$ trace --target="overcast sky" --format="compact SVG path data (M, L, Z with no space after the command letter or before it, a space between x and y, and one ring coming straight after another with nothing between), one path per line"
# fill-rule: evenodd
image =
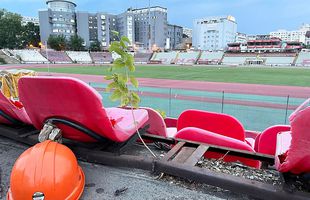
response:
M228 15L232 15L235 17L238 24L238 32L242 32L248 34L265 34L280 29L294 30L299 28L304 23L310 23L310 0L151 0L151 4L166 7L168 8L168 21L171 23L191 28L193 23L193 19L209 16ZM123 12L128 8L147 7L148 5L148 0L74 0L77 4L77 10L82 11L97 12L97 11L114 13L115 14ZM45 0L0 0L0 8L4 8L10 11L19 13L24 16L38 16L38 9L46 8Z

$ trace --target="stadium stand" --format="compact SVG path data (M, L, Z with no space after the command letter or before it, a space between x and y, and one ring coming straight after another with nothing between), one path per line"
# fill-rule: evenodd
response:
M199 58L197 63L200 64L220 64L221 61L223 57L224 53L222 52L211 52L203 51L202 53L201 51L201 55L200 58Z
M92 60L90 56L89 52L77 51L68 51L66 52L69 57L70 57L73 62L78 63L82 63L80 64L87 63L92 63Z
M1 58L6 62L4 63L11 64L16 64L20 63L18 59L13 55L8 52L7 50L3 49L4 50L0 50L0 58Z
M298 56L297 60L296 61L296 66L310 66L310 52L308 51L309 52L303 51L301 51Z
M241 65L245 64L245 62L247 58L242 56L227 56L225 55L223 60L223 64L226 65ZM254 57L253 59L255 59Z
M46 58L41 55L39 51L35 50L11 50L10 52L16 56L16 57L20 59L21 63L47 63L49 62Z
M62 51L58 51L48 50L48 52L45 51L47 50L41 50L41 54L46 58L52 63L59 64L63 64L72 63L72 60L68 57L66 53Z
M147 64L151 58L152 57L152 53L135 53L134 57L135 59L135 63L143 64Z
M295 57L261 57L261 58L266 60L265 63L265 65L277 66L282 65L291 66L294 62Z
M196 64L197 61L200 55L200 52L196 51L191 51L193 52L181 52L179 53L177 58L175 62L175 64L190 65Z
M95 64L108 64L112 62L113 61L112 58L112 54L109 52L91 52L90 55L92 59Z
M161 61L162 64L174 64L176 60L178 53L177 51L172 51L170 52L160 52L153 54L153 57L151 58L151 62L153 61L157 62L155 61Z

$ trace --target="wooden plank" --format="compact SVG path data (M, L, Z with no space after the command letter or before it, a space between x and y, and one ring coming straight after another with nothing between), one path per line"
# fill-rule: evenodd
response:
M200 145L193 153L185 162L184 164L186 165L195 166L197 163L205 153L208 149L209 147L204 145Z
M147 134L141 137L152 140L156 141L160 141L169 144L173 144L177 142L186 142L186 146L197 147L202 144L209 146L209 147L208 151L221 153L225 154L228 150L229 151L229 155L239 156L241 157L253 159L262 161L272 165L274 164L274 156L265 154L255 153L257 152L252 152L230 148L214 145L187 140L177 139L166 138L161 136L156 136L149 134Z
M173 157L174 155L178 153L183 146L184 146L185 142L180 142L178 143L160 160L167 161Z
M242 150L235 149L226 147L219 146L205 143L201 143L193 141L180 139L176 139L176 141L180 141L178 142L184 141L186 142L186 146L196 146L196 147L202 144L209 146L209 147L208 151L222 153L224 154L228 152L226 151L229 151L229 155L240 156L240 157L249 158L251 159L263 161L268 163L272 165L274 164L274 156L270 155L253 152Z
M184 163L193 153L196 149L197 148L191 147L183 147L179 153L174 157L172 161L175 162L180 163Z

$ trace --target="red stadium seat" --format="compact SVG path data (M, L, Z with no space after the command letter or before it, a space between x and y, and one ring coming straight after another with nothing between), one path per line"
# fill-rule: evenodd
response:
M268 128L262 132L256 142L257 142L257 147L256 151L263 154L275 155L276 147L277 134L281 132L289 131L291 127L288 125L277 125Z
M177 133L175 137L176 138L187 140L214 145L225 147L252 152L255 152L252 147L245 142L229 137L222 135L217 134L209 131L198 128L190 127L186 128L184 128ZM210 158L218 159L222 158L226 162L234 162L239 161L244 164L252 167L259 168L260 166L260 162L255 160L248 159L236 156L226 155L220 153L210 152L206 152L205 157Z
M32 123L27 114L22 104L18 101L9 100L8 98L4 96L2 92L0 92L0 109L2 113L3 111L3 115L7 115L9 117L5 118L5 117L0 115L0 123L6 124L23 123L28 124L32 124Z
M218 134L239 140L244 142L245 140L245 131L241 123L235 118L229 115L204 111L192 110L185 110L180 116L178 120L177 127L178 131L184 128L189 127L194 127L209 131Z
M20 98L24 105L34 125L37 129L41 129L46 121L53 118L68 120L72 123L82 126L96 134L99 138L103 138L115 142L124 142L131 138L136 133L136 128L134 125L131 110L116 108L104 109L102 103L102 99L99 93L82 81L73 78L57 77L24 77L19 80L19 90ZM95 141L94 137L87 135L82 131L62 123L57 123L58 127L62 130L63 137L78 141L87 142L91 142ZM137 123L137 128L141 128L144 123L148 120L148 115L146 110L138 109L133 111L135 116L135 120Z
M296 109L296 110L290 117L291 131L278 134L275 161L276 167L279 171L284 173L289 172L295 174L310 173L310 130L310 99L309 99Z
M149 121L146 123L150 125L149 133L166 137L171 138L181 139L204 143L211 145L215 145L247 151L254 152L253 148L245 140L245 132L242 125L234 118L228 115L196 110L188 110L183 112L177 120L169 120L164 121L158 113L151 109L147 108L149 115ZM257 168L260 168L260 162L253 160L235 156L226 155L219 153L207 152L204 157L218 159L223 157L223 160L227 162L234 162L239 161L246 165ZM165 122L175 126L175 121L177 124L177 129L171 127L167 128Z

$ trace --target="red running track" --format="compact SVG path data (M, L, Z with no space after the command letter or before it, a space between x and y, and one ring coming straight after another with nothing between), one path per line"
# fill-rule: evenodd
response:
M218 82L191 81L179 80L158 79L144 78L138 78L139 82L141 86L154 87L169 88L173 88L193 90L200 90L214 92L220 92L224 91L226 93L249 94L271 96L279 96L284 97L288 96L296 98L310 98L310 87L284 86L263 85L255 84L226 83ZM88 83L93 82L104 83L108 83L103 76L93 75L70 74L58 73L52 73L49 75L55 76L68 76L77 78L82 80ZM47 73L38 73L41 75L48 75Z
M225 91L226 93L249 94L271 96L279 96L284 97L288 96L295 98L310 98L310 87L286 86L263 85L257 84L226 83L218 82L193 81L181 80L156 79L148 78L139 78L140 85L143 86L153 87L172 88L207 91L214 92L220 92ZM94 75L66 74L59 73L52 73L49 75L57 76L69 76L73 77L78 78L86 82L91 82L108 83L102 76ZM23 65L19 64L20 65L6 65L0 68L5 69L10 69L34 67L42 68L42 67L46 68L47 64L27 64ZM52 67L70 67L81 66L80 64L53 64ZM47 73L38 73L44 75L48 75Z

